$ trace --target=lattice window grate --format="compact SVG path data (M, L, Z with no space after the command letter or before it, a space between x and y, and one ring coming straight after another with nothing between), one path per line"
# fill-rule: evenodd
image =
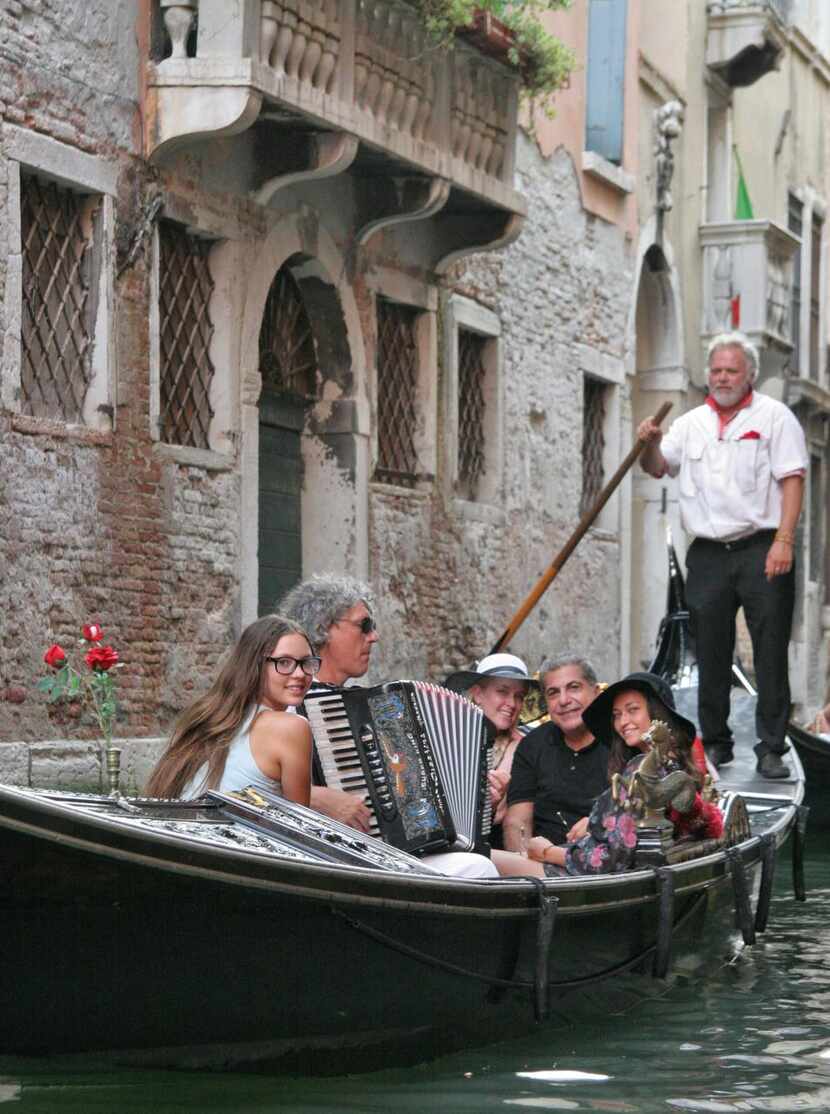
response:
M317 397L316 377L317 363L312 331L298 284L287 267L283 267L277 273L268 294L260 334L260 369L264 388L305 398Z
M45 182L30 174L21 174L21 232L23 253L21 407L23 413L75 423L82 421L84 404L91 377L91 360L97 300L94 270L100 263L100 199L94 199L52 182Z
M458 485L460 493L467 498L474 499L485 468L485 349L489 339L466 329L458 329Z
M378 299L377 308L378 338L377 372L378 457L375 479L410 486L416 482L418 461L415 446L417 410L418 366L416 335L417 310Z
M208 399L214 370L209 352L213 329L208 308L214 286L208 262L211 243L191 235L182 227L168 221L161 221L159 228L160 398L160 437L163 442L205 449L209 448L209 427L213 413Z
M592 506L602 489L604 480L603 457L605 442L604 434L606 385L599 381L586 377L584 381L582 464L582 494L580 511L583 515Z

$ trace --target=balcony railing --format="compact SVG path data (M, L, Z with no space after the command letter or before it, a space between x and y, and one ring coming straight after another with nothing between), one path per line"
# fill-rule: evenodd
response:
M353 137L364 158L386 159L400 170L443 181L496 207L516 214L526 211L522 197L513 190L513 164L518 102L517 71L460 42L449 52L434 49L415 10L400 0L240 0L232 5L225 0L154 0L156 59L149 67L148 153L155 157L186 142L242 132L262 117L306 133L328 134L328 148L336 148L345 164L344 144L332 141L332 136Z
M773 363L786 361L793 347L791 332L791 305L794 255L801 243L798 238L772 221L753 220L710 223L701 226L703 293L701 338L706 342L717 334L738 327L752 338L762 352L762 362L771 373Z
M789 19L791 0L710 0L708 7L708 22L706 52L706 64L731 86L749 86L778 66L785 44L785 25Z

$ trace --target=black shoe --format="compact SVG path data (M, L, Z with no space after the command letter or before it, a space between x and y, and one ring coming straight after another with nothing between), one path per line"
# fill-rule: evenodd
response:
M734 755L732 746L728 743L722 742L717 742L710 744L705 744L705 751L707 756L714 766L718 769L729 764L733 761Z
M785 779L790 777L790 770L778 754L769 752L759 757L757 764L757 773L763 778L769 780Z

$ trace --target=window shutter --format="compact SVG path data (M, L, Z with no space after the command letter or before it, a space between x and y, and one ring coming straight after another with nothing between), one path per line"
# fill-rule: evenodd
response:
M586 149L598 153L609 161L619 165L622 159L627 0L590 0L589 19L587 82Z

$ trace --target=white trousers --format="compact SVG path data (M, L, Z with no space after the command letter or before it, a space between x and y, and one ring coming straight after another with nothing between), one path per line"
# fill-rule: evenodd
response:
M484 855L468 852L445 852L426 855L421 857L421 862L437 872L452 877L472 879L486 879L499 877L498 870L492 861Z

